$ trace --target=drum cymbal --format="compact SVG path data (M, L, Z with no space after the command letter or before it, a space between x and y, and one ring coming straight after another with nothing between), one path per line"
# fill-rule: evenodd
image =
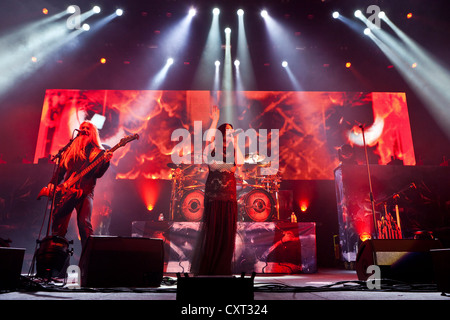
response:
M190 186L186 186L182 188L184 189L194 189L202 187L204 187L204 185L192 185Z
M245 163L255 164L260 162L264 160L265 158L266 157L257 153L251 153L246 156L244 162Z

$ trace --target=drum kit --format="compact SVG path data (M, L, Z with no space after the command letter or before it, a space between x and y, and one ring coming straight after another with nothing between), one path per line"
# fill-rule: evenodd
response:
M270 162L265 162L265 157L258 154L248 154L245 158L244 164L236 170L236 186L239 217L241 221L248 220L259 222L269 221L274 219L279 221L279 200L278 196L281 182L281 177L278 172L273 175L262 175L260 169L270 167ZM177 164L169 163L168 167L172 169L171 176L172 184L170 202L170 218L173 222L177 213L181 215L184 220L196 222L201 221L204 213L204 187L208 172L208 168L206 164Z

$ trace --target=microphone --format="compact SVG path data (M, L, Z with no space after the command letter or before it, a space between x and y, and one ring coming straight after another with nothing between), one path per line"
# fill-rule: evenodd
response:
M74 130L78 132L78 135L76 136L84 135L88 135L87 132L88 131L76 129Z

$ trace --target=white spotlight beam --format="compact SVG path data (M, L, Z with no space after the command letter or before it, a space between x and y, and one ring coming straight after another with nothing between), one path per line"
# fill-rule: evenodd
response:
M255 82L254 72L250 55L248 48L248 42L247 42L245 26L244 21L244 12L242 11L241 15L238 14L238 28L237 51L236 53L241 63L242 72L240 74L239 81L241 81L240 85L243 90L244 87L253 87Z
M172 66L174 62L172 58L168 58L166 61L166 62L162 69L155 75L150 84L149 89L154 90L156 90L160 88L162 84L166 77L170 67Z
M399 40L381 29L375 29L368 35L393 64L405 80L429 109L436 122L450 139L450 118L448 110L450 103L450 72L443 66L436 62L432 56L418 45L409 46L414 42L402 32ZM412 68L412 62L417 62L417 68Z
M205 46L202 51L202 55L195 75L194 82L195 86L201 87L203 88L207 86L212 82L215 75L213 67L215 61L219 61L222 60L221 42L221 34L219 26L219 8L217 13L213 12L211 24L207 39Z
M194 15L189 12L185 16L171 28L165 32L163 30L162 34L166 34L161 41L160 46L164 50L164 54L170 56L177 57L184 49L188 41L189 37L191 23Z
M226 121L231 121L233 118L232 110L233 98L232 92L233 88L232 66L231 55L231 29L227 27L224 31L225 35L225 54L223 75L222 84L222 88L224 96L224 100L222 106L226 108L227 112L225 115Z

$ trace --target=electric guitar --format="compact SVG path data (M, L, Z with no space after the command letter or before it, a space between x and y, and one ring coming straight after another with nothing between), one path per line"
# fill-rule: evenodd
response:
M82 190L77 187L77 183L85 176L95 168L105 159L107 152L104 153L82 170L78 172L75 172L67 179L61 184L56 187L55 203L53 207L60 207L64 205L71 200L80 198L82 195ZM134 140L139 140L139 134L133 134L125 137L121 139L119 143L109 150L108 149L108 153L112 153L121 147ZM45 186L40 192L37 198L39 201L42 196L53 197L53 190Z

